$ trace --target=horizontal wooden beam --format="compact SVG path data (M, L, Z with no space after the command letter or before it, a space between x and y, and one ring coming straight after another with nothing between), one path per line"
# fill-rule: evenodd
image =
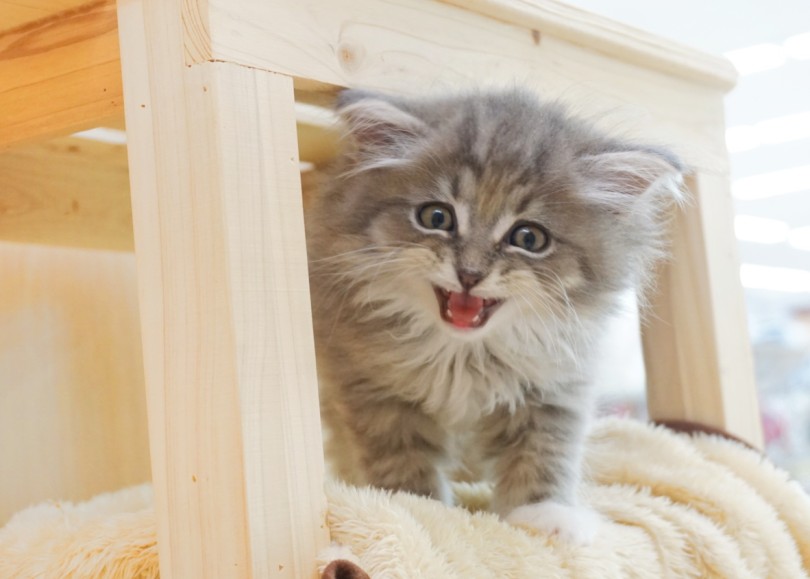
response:
M270 3L260 0L243 0L244 10L231 10L231 0L208 0L185 5L185 20L197 25L186 27L187 56L194 61L229 59L235 62L264 62L274 71L279 64L300 79L343 86L361 73L397 77L408 86L412 74L424 76L441 66L449 66L456 72L481 82L480 66L495 58L506 67L501 73L511 74L513 58L519 60L524 72L544 49L546 39L551 38L627 63L726 91L734 85L738 73L727 59L695 49L556 0L399 0L386 3L384 11L375 0L349 0L323 7L316 13L297 0L280 0ZM523 58L519 43L512 45L519 50L502 50L510 36L533 48L530 59ZM276 52L244 49L259 46L262 37L268 45L280 40L287 49ZM418 46L426 42L433 45L432 58L425 59ZM372 50L381 39L387 41L381 53ZM466 67L455 68L460 61L466 61ZM524 75L511 78L521 81ZM419 90L433 87L419 86Z
M560 99L577 115L592 119L609 131L620 125L624 135L676 146L690 164L708 166L725 161L721 141L698 154L692 145L722 125L722 98L730 82L727 62L696 52L690 54L704 66L692 76L684 73L685 57L678 60L682 68L658 66L657 57L628 62L610 52L608 40L593 46L583 39L597 38L598 18L580 22L576 39L558 26L541 30L531 27L546 19L547 2L525 2L524 11L538 21L519 21L517 12L509 14L503 7L497 20L484 9L499 4L495 0L475 3L475 10L432 0L391 0L382 9L378 0L348 0L322 3L316 12L298 0L240 0L242 9L233 11L230 0L208 0L204 3L185 3L186 19L199 23L207 18L208 28L186 29L186 43L197 47L210 42L210 58L293 76L299 95L329 99L336 86L354 86L403 94L430 95L486 86L524 86L549 99ZM667 43L659 43L658 53L666 51Z
M736 82L737 72L731 63L725 58L709 54L590 12L558 0L490 0L439 0L481 14L494 19L532 29L539 37L546 34L608 54L616 59L679 76L699 83L712 85L724 90L730 90Z
M338 147L339 135L337 128L337 118L331 110L331 104L335 97L334 90L328 93L319 93L315 94L303 92L297 93L296 97L300 102L296 103L296 121L300 160L319 166L324 166L332 160ZM104 127L125 131L125 124L123 116L104 123Z
M0 154L0 181L2 188L0 199L0 238L4 240L67 246L131 251L133 247L132 222L126 147L72 137L62 137L51 141L20 146Z
M0 32L20 27L29 23L47 18L61 12L86 4L89 0L0 0Z
M126 251L133 251L133 232L126 146L73 137L60 137L47 142L28 144L0 153L0 240L61 246ZM334 149L328 147L337 138L327 125L310 116L306 122L298 122L298 132L303 150L309 153L302 158L316 164L328 161ZM307 170L301 174L305 205L323 178L318 170Z
M0 33L0 150L13 145L101 125L107 120L122 116L123 104L115 0L98 0L21 27Z

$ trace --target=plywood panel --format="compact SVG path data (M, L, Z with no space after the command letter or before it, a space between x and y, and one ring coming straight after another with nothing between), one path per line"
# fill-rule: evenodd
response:
M137 302L134 255L122 253L50 248L0 242L0 442L0 526L15 511L35 502L51 499L85 499L97 493L150 480L144 387Z

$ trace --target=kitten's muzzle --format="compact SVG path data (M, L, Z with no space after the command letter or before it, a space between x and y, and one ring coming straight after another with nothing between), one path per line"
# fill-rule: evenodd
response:
M434 286L434 291L438 302L441 318L447 323L460 330L469 330L483 327L497 308L502 304L504 300L494 299L487 299L471 295L468 291L456 292Z

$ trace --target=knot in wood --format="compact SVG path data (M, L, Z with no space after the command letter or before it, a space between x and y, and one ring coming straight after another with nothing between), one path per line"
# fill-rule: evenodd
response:
M361 45L345 42L341 42L337 48L337 56L342 69L347 72L353 72L359 68L365 55L365 50Z

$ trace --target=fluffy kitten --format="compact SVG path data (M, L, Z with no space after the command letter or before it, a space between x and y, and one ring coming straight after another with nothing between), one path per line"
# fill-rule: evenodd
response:
M582 445L592 404L593 346L621 291L643 282L654 260L662 255L665 217L677 195L681 165L667 152L607 138L552 104L541 104L530 93L513 90L470 93L438 99L410 100L357 91L343 91L336 106L346 131L337 176L314 202L307 221L312 295L323 417L331 436L326 451L339 475L351 481L427 495L450 503L446 470L472 458L489 466L494 484L493 509L514 523L530 525L580 543L592 539L596 516L576 504Z

